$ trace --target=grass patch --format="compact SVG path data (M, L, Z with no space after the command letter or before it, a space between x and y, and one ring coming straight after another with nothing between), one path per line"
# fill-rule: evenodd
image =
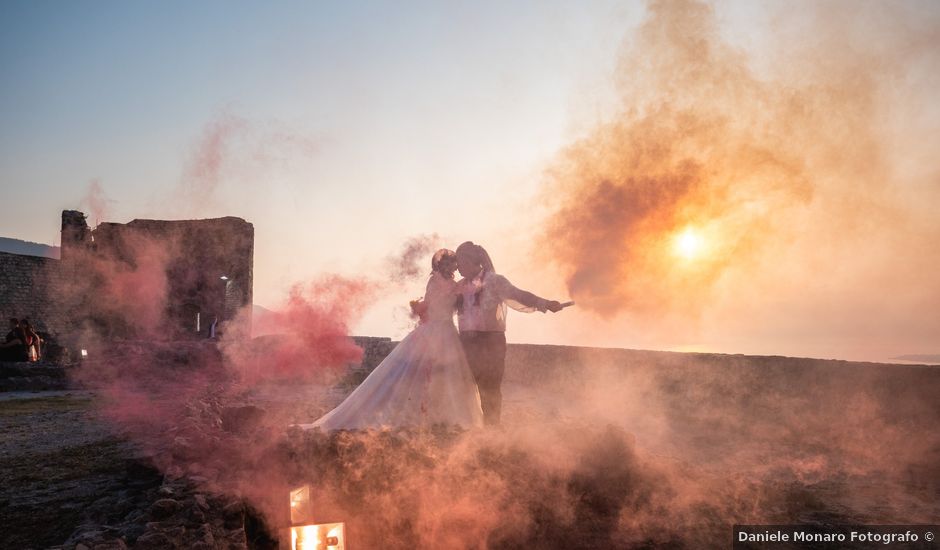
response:
M12 399L0 402L0 416L13 416L53 412L65 412L90 409L93 399L89 397L57 396L59 397L42 397L18 399Z
M111 438L87 444L67 447L45 453L32 455L26 462L20 457L9 460L0 460L0 478L5 486L9 488L37 483L48 484L103 474L115 474L123 471L124 459L128 455L127 442L117 438Z

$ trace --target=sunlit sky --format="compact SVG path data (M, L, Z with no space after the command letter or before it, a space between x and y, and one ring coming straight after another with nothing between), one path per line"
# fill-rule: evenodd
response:
M608 118L618 101L616 72L621 51L646 16L648 7L642 2L111 2L6 1L0 4L0 175L4 196L0 204L0 235L57 245L60 210L83 209L91 222L239 216L255 224L255 303L275 309L291 284L328 272L375 275L410 236L437 233L450 248L472 239L490 250L498 269L516 284L551 298L568 299L564 277L533 250L533 239L542 232L538 222L554 207L542 191L546 171L562 150ZM872 330L815 325L809 317L805 334L795 307L785 330L752 321L668 334L645 331L637 319L602 318L575 307L555 316L512 314L508 334L510 341L812 356L880 360L902 353L940 353L931 330L914 338L894 338L901 327L888 327L878 345L872 345ZM763 35L785 2L758 3L741 1L714 5L723 38L749 54L757 71L773 47ZM353 328L355 333L401 337L410 326L402 307L424 290L418 281L377 301ZM189 193L192 161L208 133L220 125L233 124L239 129L220 165L217 184L204 193ZM100 213L87 201L92 182L99 185L108 201ZM936 22L936 5L911 3L908 11L928 10ZM762 320L773 312L737 310ZM936 137L936 125L922 129Z

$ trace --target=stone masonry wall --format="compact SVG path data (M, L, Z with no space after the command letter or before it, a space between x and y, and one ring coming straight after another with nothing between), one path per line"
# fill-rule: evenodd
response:
M62 214L62 260L0 252L0 315L4 324L9 317L28 318L39 331L52 334L59 343L71 342L90 331L107 338L133 335L131 330L121 331L135 315L126 307L114 308L114 300L102 294L102 278L111 276L110 270L136 269L137 254L149 255L149 250L138 251L132 244L146 241L148 246L163 247L170 254L165 267L168 285L162 323L171 328L174 338L196 338L208 336L213 319L223 324L234 319L243 308L252 304L253 250L254 230L251 224L239 218L230 217L202 220L134 220L126 224L104 223L93 229L88 228L83 212L66 210ZM239 327L251 320L238 317Z
M5 328L7 319L11 317L28 318L38 331L56 334L67 328L66 312L57 306L56 297L63 282L63 275L59 269L59 260L0 252L0 314Z

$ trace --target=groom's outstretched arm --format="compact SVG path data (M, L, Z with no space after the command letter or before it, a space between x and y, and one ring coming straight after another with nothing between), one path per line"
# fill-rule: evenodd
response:
M494 281L496 285L498 296L510 306L517 310L526 312L539 311L543 312L548 311L556 312L562 309L561 305L559 302L542 298L528 291L520 289L511 284L504 276L496 276Z

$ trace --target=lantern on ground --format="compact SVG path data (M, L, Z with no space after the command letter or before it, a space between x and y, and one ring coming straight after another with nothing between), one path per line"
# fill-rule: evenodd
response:
M311 499L311 491L309 485L305 485L290 491L290 550L346 550L345 535L345 524L341 522L325 523L314 523Z
M291 527L291 550L345 550L345 530L344 523L312 524Z

